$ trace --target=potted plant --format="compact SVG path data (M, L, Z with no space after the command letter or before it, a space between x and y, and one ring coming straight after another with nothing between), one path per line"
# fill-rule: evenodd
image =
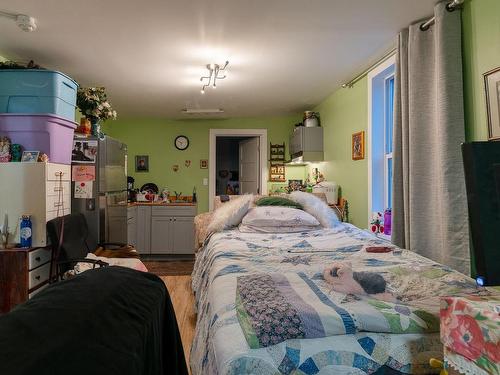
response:
M92 128L92 134L98 137L101 133L100 128L100 122L110 119L116 119L117 115L116 111L112 109L111 105L108 100L104 87L80 87L77 92L77 105L83 115L90 121Z

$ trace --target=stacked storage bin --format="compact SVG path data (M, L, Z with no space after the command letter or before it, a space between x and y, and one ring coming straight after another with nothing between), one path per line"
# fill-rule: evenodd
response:
M62 73L55 71L32 69L0 69L0 137L5 136L9 137L12 143L21 144L26 151L39 151L48 155L50 163L71 164L71 156L74 131L77 125L75 121L76 98L78 85L74 80Z

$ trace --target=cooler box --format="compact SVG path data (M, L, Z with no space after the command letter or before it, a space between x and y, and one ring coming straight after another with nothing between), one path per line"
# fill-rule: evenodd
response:
M48 155L50 163L71 164L71 160L74 130L78 127L76 123L55 115L47 114L0 114L0 136L6 136L10 138L12 143L22 144L23 150L30 151L39 151Z
M442 297L440 315L441 327L441 340L444 346L444 355L446 364L462 373L473 374L500 374L500 294L492 292L492 295L479 296L475 295L456 297Z
M78 85L74 80L62 73L54 71L31 69L7 69L5 70L0 70L0 113L48 113L55 114L71 121L75 121L76 98Z

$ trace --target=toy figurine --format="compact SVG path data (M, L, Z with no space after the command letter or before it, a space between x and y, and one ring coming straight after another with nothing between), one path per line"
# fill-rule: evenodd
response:
M11 147L11 142L9 138L7 137L0 137L0 162L10 162L12 157L11 154L10 145Z
M372 215L371 225L370 228L372 232L376 234L385 232L384 231L384 226L382 213L378 212L374 212Z

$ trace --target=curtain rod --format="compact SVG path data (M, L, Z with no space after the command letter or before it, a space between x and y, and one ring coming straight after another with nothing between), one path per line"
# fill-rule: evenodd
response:
M387 52L387 53L368 68L364 71L348 82L341 85L342 88L352 88L355 83L356 83L369 73L369 72L383 63L389 58L393 56L396 52L397 48L394 48Z
M446 5L446 9L451 12L461 7L464 2L464 0L453 0ZM420 25L420 30L424 31L428 30L435 22L435 17L433 17L428 20L424 22Z
M372 70L384 62L396 52L397 48L394 48L388 52L379 60L357 76L346 83L342 84L341 88L352 88L354 84L360 80ZM461 6L464 2L464 0L453 0L446 5L447 11L453 11ZM428 30L431 25L435 23L435 17L431 18L420 25L420 29L423 31Z

